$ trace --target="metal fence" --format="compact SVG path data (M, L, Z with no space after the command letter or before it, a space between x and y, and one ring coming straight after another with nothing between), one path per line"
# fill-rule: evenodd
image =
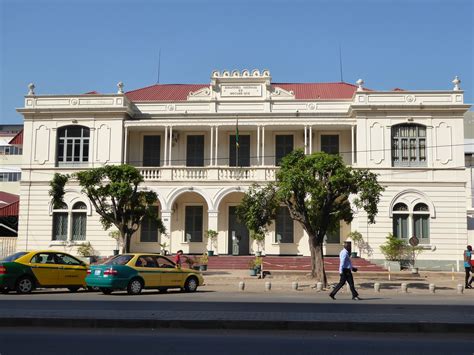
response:
M16 252L16 244L17 238L15 237L0 237L0 260L5 257Z

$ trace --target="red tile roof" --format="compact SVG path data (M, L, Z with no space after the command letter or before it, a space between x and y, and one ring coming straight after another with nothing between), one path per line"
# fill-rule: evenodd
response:
M19 210L19 196L1 191L0 192L0 217L7 216L18 216Z
M22 130L16 134L10 141L9 144L16 145L22 145L23 143L23 130Z
M11 194L6 192L0 191L0 207L10 204L19 200L19 196L14 194Z
M279 87L285 90L294 92L296 99L301 100L330 99L351 99L358 86L342 82L336 83L272 83L273 87ZM190 93L205 87L209 87L209 84L157 84L151 86L127 92L126 95L131 101L185 101Z

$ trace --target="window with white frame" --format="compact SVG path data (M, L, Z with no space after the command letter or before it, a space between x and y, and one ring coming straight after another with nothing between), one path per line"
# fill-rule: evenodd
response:
M405 203L396 203L393 208L393 235L398 238L404 239L408 239L414 236L417 237L420 243L429 243L429 225L430 213L428 205L424 203L417 203L411 211Z
M0 172L0 182L13 182L20 181L21 177L21 172Z
M392 162L393 166L426 166L427 157L426 156L426 127L418 124L400 124L392 127Z
M288 208L285 206L280 206L277 210L277 214L275 220L275 234L276 238L275 243L294 243L294 224L293 220L290 215Z
M329 154L339 154L339 135L321 135L321 151L326 153Z
M22 153L22 149L23 148L12 145L9 145L5 146L0 146L0 155L21 155Z
M185 206L185 242L202 242L203 236L203 206Z
M64 203L53 211L52 215L53 219L52 234L52 241L71 241L73 242L86 240L87 218L87 205L83 202L75 202L71 209Z
M57 160L58 164L65 164L84 163L89 161L89 152L90 130L89 128L81 126L66 126L58 129L57 152Z

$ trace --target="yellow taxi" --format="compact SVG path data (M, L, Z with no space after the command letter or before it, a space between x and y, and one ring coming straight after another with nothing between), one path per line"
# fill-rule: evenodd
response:
M48 250L40 251L18 252L7 257L0 261L0 289L2 293L7 293L14 289L17 293L29 293L37 287L52 288L68 288L71 292L75 292L82 287L87 288L85 280L87 275L88 265L73 256L66 253Z
M157 289L161 291L165 291L170 288L177 288L187 292L193 292L204 283L202 275L198 272L194 270L180 267L166 257L158 254L144 253L131 253L127 254L118 255L102 264L98 265L92 265L88 271L88 275L86 279L87 286L91 287L98 288L105 294L109 294L116 290L125 290L132 295L140 294L143 289Z

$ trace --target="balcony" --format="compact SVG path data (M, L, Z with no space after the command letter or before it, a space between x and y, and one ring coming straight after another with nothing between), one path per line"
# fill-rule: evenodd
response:
M137 167L145 181L232 181L237 181L260 182L273 181L278 167Z

